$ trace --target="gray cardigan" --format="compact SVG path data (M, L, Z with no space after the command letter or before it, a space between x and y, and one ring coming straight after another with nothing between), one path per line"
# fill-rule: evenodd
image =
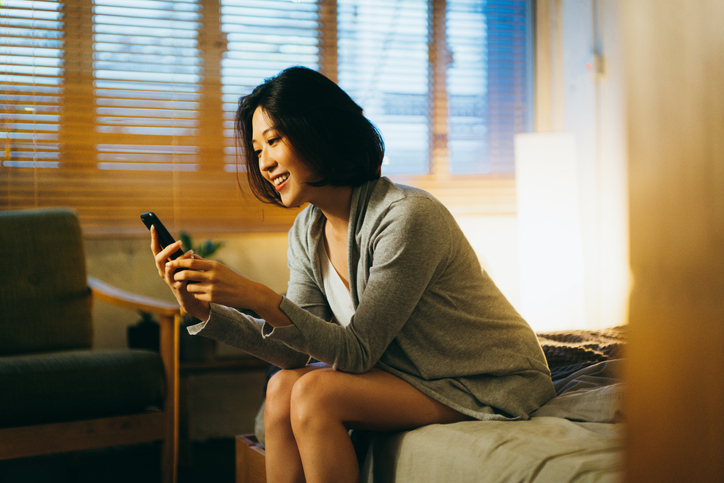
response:
M325 220L320 210L310 205L299 214L289 234L288 262L290 270L289 289L279 308L294 322L291 326L273 328L261 320L245 316L233 309L212 304L210 318L188 330L234 345L283 368L302 367L310 356L344 372L363 373L376 366L401 378L442 403L478 419L523 419L555 395L546 361L535 334L482 269L473 250L450 213L435 198L421 190L394 184L384 177L353 189L348 240L349 283L355 314L346 328L328 322L333 318L325 296L317 250Z

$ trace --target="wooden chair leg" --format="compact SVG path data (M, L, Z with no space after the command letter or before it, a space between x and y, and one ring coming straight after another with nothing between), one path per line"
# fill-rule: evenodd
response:
M179 422L179 368L177 362L179 358L179 332L180 320L179 316L172 317L163 315L160 322L160 340L161 352L166 373L167 391L165 405L166 429L162 452L162 478L164 483L176 483L177 479L178 465Z

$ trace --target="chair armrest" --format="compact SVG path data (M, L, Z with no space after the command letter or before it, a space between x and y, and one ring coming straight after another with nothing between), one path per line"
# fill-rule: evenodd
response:
M182 314L182 310L178 304L167 302L152 298L138 295L122 290L89 276L88 283L93 297L97 299L113 305L160 315L162 316L173 317Z
M88 277L88 284L93 298L121 307L157 314L160 318L159 329L159 352L163 362L166 379L166 389L167 393L164 404L164 412L166 416L166 433L164 447L169 447L164 450L164 458L171 460L165 463L175 469L178 463L179 419L179 332L181 317L184 313L178 304L161 301L153 298L136 295L114 287L92 277ZM171 481L176 481L174 476Z

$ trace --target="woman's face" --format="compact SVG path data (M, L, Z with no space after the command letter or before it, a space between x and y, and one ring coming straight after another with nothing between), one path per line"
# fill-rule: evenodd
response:
M294 152L286 139L274 127L269 121L262 108L258 107L253 114L252 123L252 136L253 148L258 158L260 172L274 187L281 197L282 203L287 207L297 207L306 202L313 202L312 197L315 189L307 184L316 180L315 176Z

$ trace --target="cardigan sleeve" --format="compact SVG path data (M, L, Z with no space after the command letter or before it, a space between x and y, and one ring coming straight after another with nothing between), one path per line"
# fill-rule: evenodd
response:
M285 369L297 368L305 366L309 359L308 355L299 352L281 342L265 340L262 336L261 331L264 321L242 313L232 308L212 303L210 307L210 315L207 320L198 324L188 327L188 332L192 335L198 334L239 348L260 359Z
M441 205L426 197L412 197L393 202L379 219L371 221L376 225L370 236L358 250L372 253L372 266L357 268L367 272L365 286L358 289L359 303L349 325L345 328L325 321L297 304L290 298L283 299L280 307L294 323L290 326L273 328L266 323L262 331L266 337L281 341L293 348L331 365L338 370L355 373L366 372L375 366L386 349L412 314L426 290L443 271L451 250L450 217Z

